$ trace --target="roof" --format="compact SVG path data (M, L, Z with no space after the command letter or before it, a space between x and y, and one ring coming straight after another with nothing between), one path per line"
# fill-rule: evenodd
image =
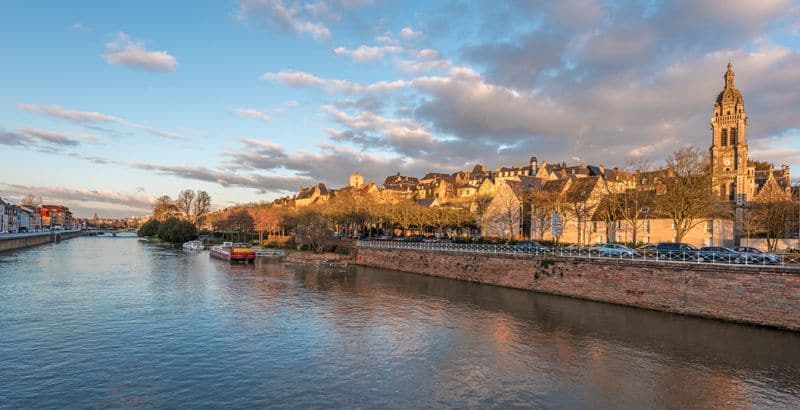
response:
M417 178L408 176L404 176L399 174L388 176L385 180L383 186L387 189L405 191L413 189L419 182Z
M416 203L421 206L430 208L438 205L438 202L436 198L426 198L424 199L420 199L416 200Z
M544 183L542 187L542 190L550 192L562 192L569 183L570 185L570 179L557 179L555 180L549 180Z
M566 200L569 202L584 202L590 199L590 197L600 180L600 176L592 176L594 177L577 178L573 181L566 194Z
M316 192L320 196L324 196L329 194L327 187L322 183L318 184L308 188L302 188L297 195L296 199L307 199L312 197Z
M524 200L527 192L531 190L520 181L508 180L504 183L509 186L516 197L516 198L520 200Z
M443 173L433 173L433 172L425 175L421 180L430 180L428 179L435 180L446 180L448 181L452 179L451 175Z

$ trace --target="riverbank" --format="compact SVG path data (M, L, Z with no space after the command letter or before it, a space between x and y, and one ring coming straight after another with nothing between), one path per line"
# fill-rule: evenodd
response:
M755 270L734 266L679 264L645 261L622 261L530 256L500 255L403 249L382 249L358 247L355 264L414 273L617 304L666 312L800 331L800 275L766 267Z
M298 251L289 251L284 258L285 262L305 264L325 265L334 266L344 266L355 263L355 257L350 254L343 254L327 252L325 253L317 253Z
M0 253L27 248L60 241L86 235L86 231L65 231L43 232L23 234L19 234L8 237L0 237Z

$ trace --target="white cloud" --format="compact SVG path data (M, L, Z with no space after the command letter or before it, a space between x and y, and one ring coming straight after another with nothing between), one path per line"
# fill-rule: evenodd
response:
M382 81L370 84L361 84L339 79L325 79L305 72L290 70L285 70L276 73L270 72L263 74L261 78L267 80L272 80L277 81L289 86L298 87L320 87L329 92L339 92L359 94L362 93L383 93L397 90L405 88L408 84L405 80L386 81Z
M39 113L50 117L68 121L92 128L91 123L109 123L121 125L142 130L148 133L170 139L179 140L187 140L188 138L180 134L174 132L162 130L148 125L130 121L119 117L98 112L76 111L78 110L67 109L57 105L26 104L22 103L15 105L20 109L25 111Z
M241 117L246 118L264 121L268 121L272 120L272 116L263 110L259 110L250 108L237 108L233 110L234 114Z
M123 208L123 210L145 212L152 208L153 198L147 195L122 193L117 191L98 189L73 189L62 187L34 186L0 183L4 192L13 197L21 198L28 194L35 193L36 196L41 196L45 202L63 203L71 208L89 204L103 204L115 209Z
M57 105L47 106L36 104L17 104L17 107L25 111L34 112L75 122L117 122L121 120L116 117L98 112L89 112L66 109Z
M321 85L325 83L325 80L309 73L292 70L284 70L276 73L269 72L262 75L260 79L269 80L276 80L287 85L292 86L299 87L317 85Z
M408 40L413 40L418 39L422 37L422 33L418 31L416 31L409 27L404 27L404 28L400 30L400 36L405 39Z
M385 55L399 53L404 50L398 46L371 46L363 45L355 49L349 49L342 47L338 47L333 50L335 55L344 56L350 56L353 60L361 62L368 62L382 59Z
M240 0L238 16L243 20L254 18L264 25L289 31L303 35L308 35L317 40L327 40L331 38L330 29L321 21L311 21L312 17L329 19L335 18L325 2L300 4L296 3L288 5L281 0Z
M97 138L91 135L82 133L70 133L44 130L24 127L17 130L20 132L44 142L59 145L67 145L74 146L79 145L80 141L89 142L96 142Z
M103 58L110 64L123 65L153 71L173 71L177 65L177 59L165 51L148 51L141 42L135 42L131 40L127 34L121 32L116 35L114 40L106 44L106 51Z

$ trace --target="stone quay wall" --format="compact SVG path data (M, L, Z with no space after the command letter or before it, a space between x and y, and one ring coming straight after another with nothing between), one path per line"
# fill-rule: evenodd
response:
M800 331L800 274L787 272L777 268L686 264L650 261L620 261L592 258L571 258L482 254L402 249L383 249L359 247L356 254L356 264L552 294L593 300L661 311Z
M9 237L0 237L0 253L15 250L31 247L73 238L75 237L84 235L84 231L64 231L60 232L46 232L26 234L17 235L13 235Z

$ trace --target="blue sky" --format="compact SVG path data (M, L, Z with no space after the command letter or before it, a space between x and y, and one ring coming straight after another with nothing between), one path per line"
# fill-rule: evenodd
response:
M85 217L94 212L111 216L146 214L153 197L187 188L208 190L216 206L274 199L320 180L334 187L345 184L348 173L359 171L378 183L395 171L420 176L426 172L469 169L478 161L492 167L525 163L529 158L622 166L643 158L657 163L681 145L709 146L708 120L728 59L732 59L751 123L747 136L752 157L792 165L794 176L800 174L800 97L796 85L800 78L800 8L791 1L657 2L560 1L556 2L425 1L401 2L358 0L243 0L239 1L101 2L6 2L1 4L0 125L0 196L16 200L28 192L42 196L46 202L65 202Z

